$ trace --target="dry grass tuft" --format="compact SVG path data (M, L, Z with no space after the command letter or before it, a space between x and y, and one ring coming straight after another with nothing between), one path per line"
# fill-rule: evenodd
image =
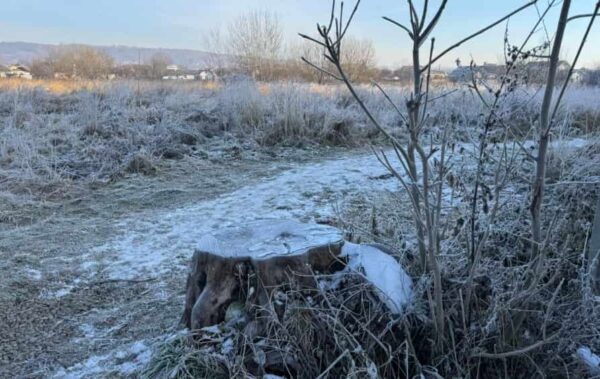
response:
M413 337L424 338L424 334L417 330L425 325L424 317L416 318L416 310L409 316L393 317L379 300L373 290L359 275L346 273L341 281L339 275L319 277L323 289L312 291L281 287L273 290L269 303L263 306L247 306L243 315L222 325L205 328L191 335L178 335L159 346L153 360L144 373L148 378L173 377L183 378L204 377L260 377L267 374L301 378L333 377L396 377L416 373L413 365L407 363L413 360L410 338L405 331L412 330L418 334Z

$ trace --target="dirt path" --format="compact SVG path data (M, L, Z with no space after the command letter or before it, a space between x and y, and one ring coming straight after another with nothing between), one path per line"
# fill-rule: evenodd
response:
M396 182L383 176L385 172L374 157L367 153L343 154L337 159L330 152L327 160L312 159L310 163L291 163L287 161L245 161L223 165L194 162L179 163L165 170L167 174L152 179L138 177L123 181L87 197L45 209L36 221L27 225L1 229L0 254L5 264L0 270L0 314L3 319L0 336L0 376L35 377L132 377L150 358L152 345L175 332L182 307L186 265L200 237L225 225L266 218L290 218L304 220L321 220L334 216L336 208L351 195L398 188Z

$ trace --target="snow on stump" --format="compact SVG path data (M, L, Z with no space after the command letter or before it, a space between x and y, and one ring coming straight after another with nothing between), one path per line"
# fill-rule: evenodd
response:
M206 236L201 240L192 260L191 271L188 276L186 287L186 303L182 321L190 330L195 330L225 321L226 312L230 311L232 303L244 300L262 306L268 303L271 290L282 285L298 285L302 287L317 288L313 273L318 272L328 272L339 260L343 239L341 231L330 226L315 224L306 224L289 220L264 220L237 227L225 228L214 234Z
M347 259L347 266L350 270L361 272L364 276L366 280L372 284L379 298L393 314L401 314L412 303L413 299L412 280L401 266L385 247L378 245L361 245L347 242L343 245L341 257Z

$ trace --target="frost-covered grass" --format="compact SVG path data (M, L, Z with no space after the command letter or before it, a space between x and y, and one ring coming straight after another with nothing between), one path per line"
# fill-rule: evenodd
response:
M546 273L533 291L525 291L526 266L523 254L528 249L528 186L532 165L526 156L503 194L502 207L474 280L472 304L462 304L468 267L467 246L457 236L463 233L474 166L472 145L481 129L482 105L475 95L461 88L437 89L432 98L457 90L432 102L425 140L436 140L440 125L451 125L456 151L451 181L444 196L445 238L442 258L445 303L450 333L439 347L428 305L430 278L422 275L414 259L415 234L408 209L410 200L372 156L346 157L292 169L254 186L240 180L219 197L194 196L193 203L174 209L150 209L118 219L110 233L76 254L85 261L84 271L91 268L112 279L142 279L151 274L182 273L180 263L185 263L201 236L221 226L270 217L284 217L333 223L349 231L352 242L382 242L399 250L397 257L412 278L415 303L406 318L392 316L377 292L358 280L348 280L341 289L313 297L293 290L286 292L290 311L282 318L272 312L268 318L267 344L245 339L239 330L225 330L209 341L211 356L178 338L160 346L147 375L164 378L164 372L189 375L241 373L242 362L234 360L240 357L259 361L273 351L294 354L311 378L329 369L330 376L341 375L396 377L401 374L440 373L461 377L474 373L510 376L543 372L548 376L585 376L585 368L577 357L578 349L584 346L597 355L600 350L600 311L588 288L583 252L598 192L600 150L593 138L598 129L597 89L574 88L569 92L553 140L564 136L564 146L556 146L549 159L545 228L548 232ZM383 142L342 88L289 83L262 85L241 81L216 88L130 83L113 83L86 89L56 93L44 89L18 88L0 90L0 189L5 196L61 197L73 189L115 181L130 173L160 175L164 159L238 159L247 153L285 147L336 145L351 147ZM516 138L529 139L539 100L533 89L515 91L501 104ZM403 122L374 88L362 87L360 93L369 107L401 141L404 136ZM87 371L102 375L121 358L108 351L119 346L117 341L64 373ZM72 219L68 230L76 223L88 234L99 234L98 220ZM61 292L46 292L67 300L80 292L81 283L73 281L73 286ZM401 88L389 88L390 95L401 107L408 92ZM516 311L528 310L516 333L510 330ZM131 299L121 302L123 315L131 315ZM126 364L113 368L125 374L139 367ZM50 222L36 236L46 244ZM154 333L155 317L150 311L147 327ZM60 231L60 246L70 238L79 238ZM22 245L28 250L33 237L27 236ZM175 189L166 195L171 203L177 195ZM162 316L177 320L173 310ZM176 304L176 290L168 294ZM28 278L40 274L27 270ZM232 344L234 336L244 342ZM151 180L136 175L145 184ZM153 303L152 311L163 306ZM521 354L520 348L532 348Z
M68 91L52 91L51 83L25 86L4 86L0 91L0 184L3 190L18 194L49 195L59 196L78 186L111 181L131 172L153 174L162 159L179 159L186 156L208 157L211 151L228 148L235 150L267 148L271 146L288 146L301 147L311 145L359 146L382 140L381 135L371 126L354 101L338 86L315 86L297 83L256 84L248 80L211 86L121 82L74 86ZM473 93L461 87L436 89L433 94L428 123L434 126L450 123L457 125L457 132L468 140L473 128L481 122L482 104ZM598 98L598 89L576 88L567 93L566 124L575 126L578 134L596 131L600 122L594 100ZM369 107L391 132L401 138L405 132L403 121L380 94L374 88L362 87L360 92ZM539 99L536 89L514 93L504 106L511 109L514 127L526 132L536 120L532 108ZM388 88L391 98L403 105L409 92L399 87Z
M233 319L229 322L204 328L194 333L177 334L157 346L155 355L141 376L155 379L167 377L180 378L284 377L297 378L338 377L372 378L387 377L397 377L404 365L403 356L406 346L402 341L406 319L390 312L383 302L374 300L377 296L371 285L366 283L358 273L347 273L338 285L312 291L300 290L291 286L274 289L270 304L251 307L248 313L260 315L252 322ZM330 278L323 277L324 282Z
M379 242L402 249L401 260L417 283L415 313L428 319L427 326L410 330L425 333L411 339L416 353L410 357L411 362L435 367L435 372L444 377L529 377L538 375L549 377L588 377L596 374L594 363L600 348L600 303L590 290L589 262L585 260L586 249L600 187L600 141L596 135L585 138L553 142L548 167L546 200L544 204L544 229L547 233L543 250L545 261L538 278L533 282L527 255L530 249L529 228L529 185L533 163L527 160L521 161L505 190L500 193L501 204L497 219L490 224L491 232L480 263L474 273L471 302L464 303L470 266L466 221L470 210L469 191L474 175L474 162L461 154L454 158L450 178L460 178L460 185L452 181L453 193L444 199L442 254L438 259L442 268L443 300L448 335L440 345L432 342L440 336L435 329L429 311L431 277L422 274L415 256L414 230L406 212L407 195L402 193L382 193L378 196L360 197L342 212L343 225L357 240ZM482 230L489 217L489 211L482 211L478 227Z

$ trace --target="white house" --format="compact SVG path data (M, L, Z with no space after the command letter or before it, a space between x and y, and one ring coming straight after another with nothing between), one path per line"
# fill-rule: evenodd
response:
M198 79L204 81L211 81L216 79L216 75L212 72L208 70L201 70L198 75Z
M162 77L163 80L195 80L195 76L193 75L185 74L187 75L167 75Z
M27 67L19 64L15 64L7 67L0 72L0 78L17 78L22 79L29 80L33 79L32 75Z

